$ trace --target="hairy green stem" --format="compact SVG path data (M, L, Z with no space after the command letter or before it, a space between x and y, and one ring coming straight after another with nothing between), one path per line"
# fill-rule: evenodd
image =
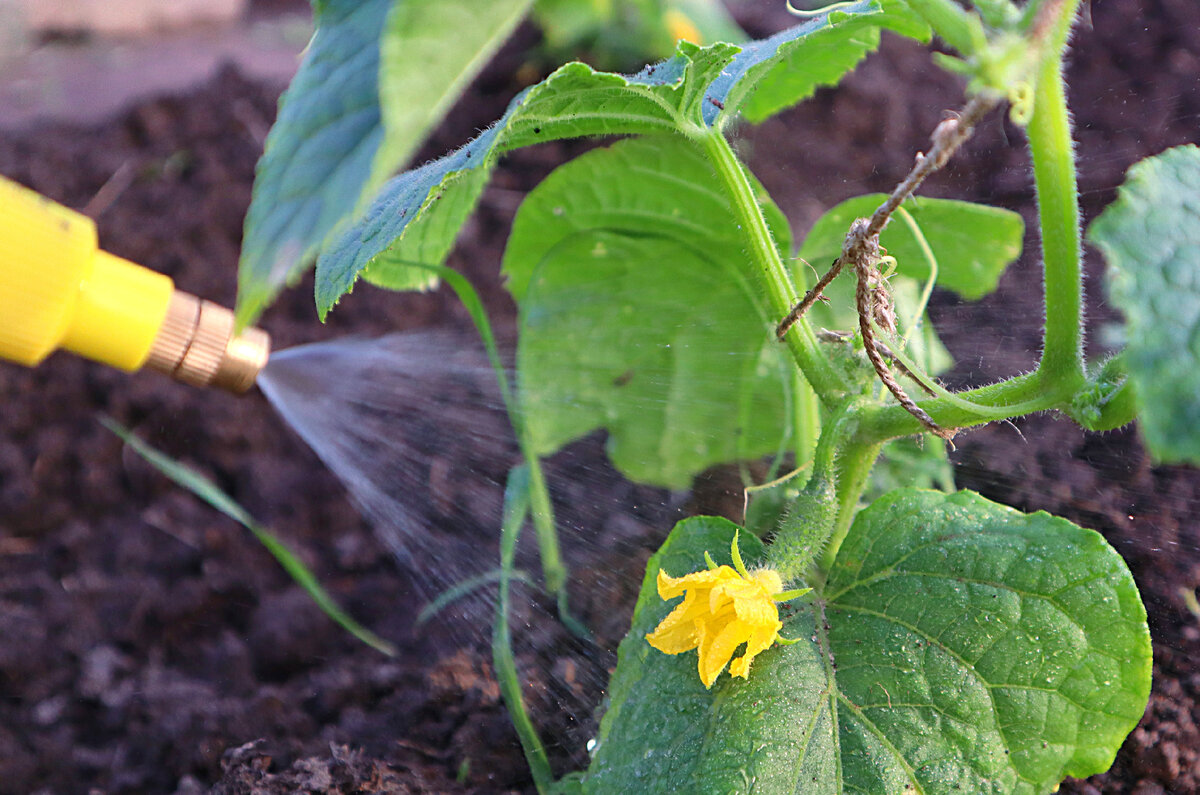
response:
M936 398L917 403L942 427L966 427L1050 409L1068 409L1076 393L1086 384L1082 350L1083 336L1080 219L1073 148L1062 70L1063 53L1080 0L1047 0L1041 9L1041 27L1033 32L1043 54L1037 68L1034 111L1028 130L1037 193L1045 275L1045 333L1042 359L1036 372L962 393L959 400ZM856 440L864 445L922 431L919 423L899 407L879 407L863 411ZM981 407L963 406L963 399Z
M771 312L776 318L785 316L797 300L797 294L787 269L780 257L746 172L724 136L716 129L698 137L698 142L711 162L729 197L750 254L766 289ZM805 322L799 322L786 336L785 341L794 359L823 403L833 405L845 394L846 388L841 377L821 350L810 326Z
M1046 393L1034 373L1019 376L997 383L957 393L955 401L945 398L932 398L916 402L941 427L965 428L1023 415L1063 407L1064 401L1060 398ZM868 444L879 443L891 439L923 432L921 424L901 406L866 406L861 412L856 437L859 443ZM987 408L979 409L963 406L963 402L978 404Z
M795 444L795 460L798 465L808 461L815 452L821 426L820 400L809 383L798 370L793 370L795 374L793 381L794 421L796 425Z
M897 364L907 371L907 375L933 396L940 398L951 406L962 409L976 415L982 419L989 417L998 420L1010 418L1015 413L1021 413L1024 406L1020 404L1006 405L998 408L979 403L972 402L944 388L926 373L923 368L905 354L901 346L897 345L888 351ZM1036 411L1041 403L1036 398L1029 402L1031 411ZM886 338L873 320L871 326L877 335Z
M852 434L855 421L855 411L860 401L848 400L842 403L832 412L823 426L813 455L810 482L820 480L835 481L838 474L838 460Z
M1044 55L1036 73L1034 111L1028 127L1028 134L1037 194L1045 278L1045 332L1042 359L1038 368L1038 377L1048 391L1064 396L1077 390L1084 380L1080 217L1073 145L1062 70L1066 41L1080 0L1064 0L1045 33Z
M855 515L859 502L882 445L854 441L859 411L866 405L861 401L846 400L832 412L822 429L813 457L813 469L809 481L788 510L769 548L768 561L786 583L803 579L811 585L822 580L831 565Z

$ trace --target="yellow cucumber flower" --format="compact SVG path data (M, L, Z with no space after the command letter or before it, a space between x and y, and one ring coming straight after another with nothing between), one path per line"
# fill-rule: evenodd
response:
M735 533L732 548L734 567L715 564L706 552L709 569L675 578L660 569L657 578L658 593L665 601L683 595L685 599L645 638L656 650L673 655L698 649L698 674L706 688L710 688L728 663L731 676L747 678L752 660L776 641L789 642L778 636L783 623L779 620L777 604L807 593L809 589L784 592L780 575L774 569L762 568L749 573L742 562ZM745 654L732 660L735 651L745 643Z
M689 17L677 9L668 9L664 15L664 20L669 36L675 40L685 40L701 46L705 43L702 34Z

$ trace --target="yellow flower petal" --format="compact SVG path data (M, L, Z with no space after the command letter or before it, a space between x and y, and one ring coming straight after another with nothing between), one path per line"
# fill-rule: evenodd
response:
M710 688L729 661L737 647L744 641L744 626L731 615L723 620L715 620L704 624L698 649L698 669L700 677L706 688Z
M732 661L730 665L730 675L747 679L752 661L757 655L771 646L778 638L778 632L782 627L782 622L777 621L770 625L766 625L756 628L747 641L747 648L744 655Z
M697 620L706 613L703 609L697 609L695 594L688 594L683 603L677 606L658 626L654 631L646 636L647 641L658 650L668 654L678 654L696 648L699 643L699 636L697 632Z
M658 592L663 599L685 597L646 639L655 648L667 654L678 654L698 649L698 674L706 688L710 688L727 665L732 675L745 678L755 657L767 649L775 642L782 627L774 595L782 592L783 584L778 573L770 569L741 572L725 565L674 578L660 570L657 577ZM744 646L743 656L734 659L735 651Z
M736 578L738 574L725 565L715 570L704 570L696 572L677 578L672 577L660 569L657 578L657 586L660 597L666 600L682 595L686 589L710 587L714 583L722 579L728 579L729 573Z
M757 626L778 623L778 609L775 602L765 591L754 596L735 600L734 605L739 619L753 625Z
M782 624L774 597L785 589L778 572L764 567L750 572L741 565L735 536L732 551L738 569L723 565L675 578L659 568L658 581L659 596L665 599L684 598L646 638L650 645L667 654L679 654L697 649L696 668L705 687L711 687L727 664L732 676L747 677L755 658L778 640ZM744 646L746 650L736 660L732 655Z

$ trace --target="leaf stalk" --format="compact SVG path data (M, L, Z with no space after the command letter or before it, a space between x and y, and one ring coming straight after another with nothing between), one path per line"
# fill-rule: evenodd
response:
M1034 111L1028 127L1029 147L1033 163L1043 255L1045 295L1044 351L1036 374L1047 391L1065 397L1079 389L1084 382L1081 250L1080 216L1074 153L1062 69L1067 37L1078 6L1078 0L1066 0L1057 4L1047 4L1047 11L1057 11L1058 15L1038 24L1034 33L1044 35L1045 55L1036 73Z
M780 256L745 170L724 135L719 130L711 130L697 139L725 189L735 213L735 218L745 238L750 256L766 289L771 315L777 317L785 315L798 298L789 273ZM799 323L784 339L792 356L823 403L830 407L846 394L846 384L821 349L808 323Z
M1086 386L1083 350L1082 283L1080 221L1075 163L1062 69L1067 40L1080 0L1044 0L1031 24L1029 36L1034 50L1040 54L1036 74L1034 110L1028 129L1039 211L1039 225L1043 248L1046 317L1043 355L1036 372L984 387L916 403L941 427L967 427L1051 409L1068 410L1077 393ZM856 440L865 445L919 432L922 426L899 406L863 408Z

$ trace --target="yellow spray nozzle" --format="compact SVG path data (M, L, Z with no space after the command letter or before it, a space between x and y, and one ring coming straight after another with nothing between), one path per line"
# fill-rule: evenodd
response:
M266 333L252 328L235 337L233 315L227 309L176 290L170 278L100 250L94 223L88 218L0 176L0 357L33 367L59 347L130 372L147 366L194 385L212 385L238 392L249 390L267 360L270 344Z

